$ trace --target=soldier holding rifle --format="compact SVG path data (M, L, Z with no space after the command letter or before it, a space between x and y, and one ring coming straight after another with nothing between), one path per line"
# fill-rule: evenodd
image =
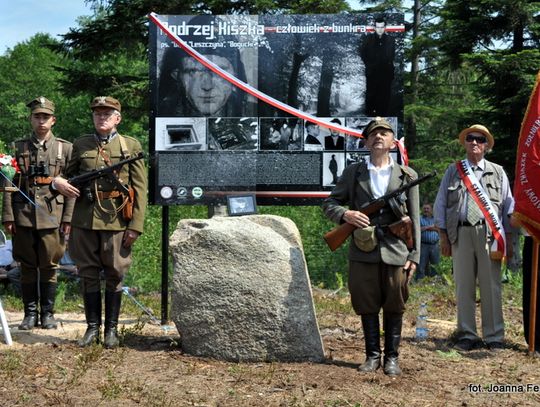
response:
M87 325L86 333L79 343L80 347L100 342L101 312L101 297L100 274L103 269L105 280L105 323L104 346L111 349L120 345L117 330L122 294L122 283L131 263L131 248L133 243L143 231L143 224L146 205L147 179L145 167L142 160L136 160L122 166L120 170L92 181L83 188L79 189L65 179L56 177L52 188L69 197L77 197L73 215L72 234L69 247L71 256L79 268ZM121 104L116 98L101 96L93 99L91 103L95 133L78 138L73 145L73 155L64 174L69 178L112 166L117 163L139 155L142 151L141 145L136 139L120 135L117 131L117 127L121 120Z
M327 217L337 223L347 223L355 227L349 251L349 275L348 284L353 308L361 318L365 338L366 360L358 369L362 372L375 372L381 364L379 313L383 309L384 343L384 373L390 376L399 376L401 372L398 361L403 315L408 297L408 284L419 261L420 234L419 219L419 195L417 186L408 189L396 198L391 198L388 203L369 216L365 214L362 208L381 197L415 180L418 176L411 168L395 163L389 154L395 143L393 127L384 119L377 117L368 124L364 131L370 155L366 162L355 163L347 167L330 195L323 204L323 209ZM395 225L403 225L408 231L399 238L393 231Z

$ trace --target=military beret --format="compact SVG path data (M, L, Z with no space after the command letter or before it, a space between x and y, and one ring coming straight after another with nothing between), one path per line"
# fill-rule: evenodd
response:
M365 128L363 132L364 137L367 138L369 137L370 133L372 133L375 129L379 128L383 128L392 131L394 134L394 131L392 127L388 121L381 117L376 117L376 118L369 122L368 124Z
M41 96L29 102L26 106L30 108L31 113L44 113L54 115L55 106L53 102L42 96Z
M90 105L90 106L92 110L99 107L107 107L112 108L120 112L121 110L121 106L120 102L116 99L112 97L108 96L98 96L93 99Z

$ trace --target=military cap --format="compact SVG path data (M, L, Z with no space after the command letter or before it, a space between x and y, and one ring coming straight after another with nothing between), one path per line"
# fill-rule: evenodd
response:
M92 110L99 107L107 107L112 108L120 112L121 110L121 106L120 102L116 99L112 97L108 96L98 96L93 99L90 106Z
M375 129L382 128L392 131L394 134L394 131L392 127L388 121L381 117L376 117L376 118L369 122L367 126L365 128L363 132L364 137L367 138L369 137L370 133L372 133Z
M53 102L42 96L36 98L29 102L26 106L30 108L31 113L44 113L54 115L55 106Z
M461 144L465 146L465 139L468 134L476 132L482 134L487 137L488 147L487 145L488 151L492 149L494 145L494 138L490 132L485 126L479 124L475 124L461 131L458 137Z

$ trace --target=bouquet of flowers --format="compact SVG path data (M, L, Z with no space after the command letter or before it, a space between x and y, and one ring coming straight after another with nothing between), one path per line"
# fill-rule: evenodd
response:
M11 156L6 154L0 153L0 172L2 173L0 176L0 188L10 183L6 181L12 181L16 173L20 172L17 162L15 158ZM9 188L8 186L3 189Z

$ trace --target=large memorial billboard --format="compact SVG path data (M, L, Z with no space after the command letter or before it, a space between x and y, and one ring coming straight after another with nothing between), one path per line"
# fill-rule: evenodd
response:
M156 21L150 22L150 87L151 91L150 150L152 157L150 188L151 201L161 205L221 203L227 194L254 192L260 204L317 204L332 189L345 166L365 156L364 140L358 135L374 116L386 117L395 127L398 138L402 138L403 96L402 64L404 27L402 14L340 14L336 15L251 15L155 16Z

